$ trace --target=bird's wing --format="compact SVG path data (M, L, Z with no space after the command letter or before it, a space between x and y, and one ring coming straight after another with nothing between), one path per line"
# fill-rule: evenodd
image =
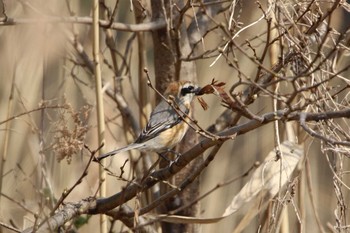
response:
M182 120L181 118L176 112L166 101L162 100L151 113L150 119L147 125L142 131L138 138L136 139L135 143L141 143L148 140L153 138L160 134L162 132L180 123ZM184 105L180 105L180 109L187 114L189 113L189 109L187 109Z

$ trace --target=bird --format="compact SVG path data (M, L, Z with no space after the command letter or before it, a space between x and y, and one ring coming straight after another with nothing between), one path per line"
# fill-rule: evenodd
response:
M186 120L191 113L191 103L194 97L199 91L201 88L190 81L178 81L174 82L170 82L163 95L166 99L163 98L150 114L148 123L134 142L126 146L101 155L97 157L98 161L113 155L135 149L146 152L150 151L157 152L163 159L162 153L169 151L182 140L189 127L188 123L184 123L183 119ZM167 100L174 100L174 106L171 106ZM178 108L177 112L174 108Z

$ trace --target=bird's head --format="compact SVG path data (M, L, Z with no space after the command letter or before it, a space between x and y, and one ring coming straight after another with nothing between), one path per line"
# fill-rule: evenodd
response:
M176 82L171 82L164 93L165 98L166 97L169 97L170 95L175 97L183 103L189 104L193 99L193 98L195 95L200 89L197 85L190 81L180 81Z

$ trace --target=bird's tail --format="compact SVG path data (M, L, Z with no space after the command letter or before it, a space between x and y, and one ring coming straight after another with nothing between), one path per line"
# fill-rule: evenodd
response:
M138 149L144 146L143 144L136 143L132 143L134 144L131 144L127 146L117 149L107 153L103 154L98 157L97 158L98 162L99 161L107 157L112 156L116 154L128 151L134 149Z

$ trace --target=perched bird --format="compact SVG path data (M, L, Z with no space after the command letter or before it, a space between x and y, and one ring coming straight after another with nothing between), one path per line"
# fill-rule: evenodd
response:
M188 124L184 122L179 114L183 115L184 119L186 119L185 112L188 116L191 111L191 103L195 94L199 91L199 88L190 81L171 82L164 93L165 98L172 98L175 104L173 104L179 108L178 112L164 99L155 107L151 114L147 125L135 141L135 142L129 145L99 156L97 159L101 160L109 156L134 149L137 149L141 151L153 151L160 154L173 148L176 144L180 142L189 128Z

